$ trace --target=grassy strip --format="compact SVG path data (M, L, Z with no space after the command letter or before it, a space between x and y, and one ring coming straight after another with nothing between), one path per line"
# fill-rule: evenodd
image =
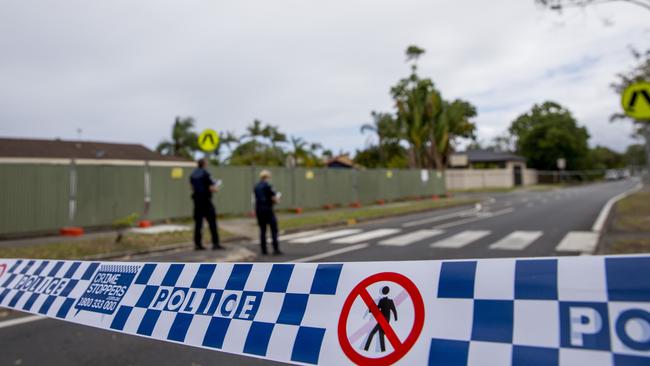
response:
M620 239L614 242L609 249L608 253L619 254L631 254L646 253L650 252L650 237L646 238Z
M457 189L449 190L452 192L456 194L461 193L500 193L511 192L519 188L517 187L496 187L494 188L479 188L461 189Z
M642 232L646 231L650 232L650 190L646 189L646 190L635 193L618 202L616 206L616 212L613 227L616 231L629 232Z
M358 221L426 211L443 208L473 204L477 202L476 200L462 199L443 199L436 201L416 201L403 204L380 206L375 206L350 210L342 210L326 211L319 214L313 214L289 218L280 219L280 227L284 230L294 230L312 227L340 224L344 224L352 220Z
M0 258L37 258L60 259L81 259L86 257L104 254L131 252L135 253L149 250L173 244L178 244L192 241L193 231L183 231L148 235L142 234L129 233L125 235L120 243L115 243L115 236L106 236L84 240L63 240L59 242L14 248L0 248ZM227 239L234 235L220 229L220 235L221 239Z

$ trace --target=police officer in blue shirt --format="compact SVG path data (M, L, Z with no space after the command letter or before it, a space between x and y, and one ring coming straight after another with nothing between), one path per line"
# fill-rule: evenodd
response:
M207 163L206 159L199 159L198 166L192 173L190 177L190 181L192 189L192 197L194 205L194 211L193 215L195 223L194 240L196 250L203 250L202 241L202 236L203 218L207 220L211 235L214 250L221 249L217 227L217 220L216 211L212 201L212 193L218 191L218 186L209 173L205 168Z
M268 182L271 177L271 173L267 170L263 170L260 174L260 181L256 184L254 188L256 215L260 232L260 242L262 254L267 255L266 234L266 227L270 226L272 238L272 243L274 251L274 255L279 255L283 253L279 250L278 237L278 226L273 207L278 202L279 196Z

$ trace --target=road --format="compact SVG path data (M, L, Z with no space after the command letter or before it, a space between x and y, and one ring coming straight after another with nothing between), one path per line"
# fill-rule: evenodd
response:
M347 227L283 236L284 255L260 257L258 261L325 261L330 262L353 261L418 260L427 259L552 256L578 254L596 244L597 236L591 229L606 201L636 186L636 181L618 181L547 191L519 191L485 196L479 207L464 207L398 217ZM0 355L0 365L152 365L272 365L276 363L176 345L74 325L48 319L9 326L0 325L0 342L3 346ZM183 254L158 255L154 260L183 260ZM249 243L250 249L257 250L256 243Z

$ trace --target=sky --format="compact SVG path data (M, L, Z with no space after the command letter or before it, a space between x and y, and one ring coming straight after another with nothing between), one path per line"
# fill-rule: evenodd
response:
M421 76L431 78L446 99L463 98L477 106L478 140L486 144L505 131L513 120L536 104L550 99L565 105L591 134L590 142L621 151L633 141L630 122L609 123L609 115L620 110L619 99L609 86L616 74L635 65L628 48L650 49L650 12L628 4L609 4L557 13L540 9L533 0L323 1L286 0L266 1L170 1L4 0L0 8L0 137L83 139L97 141L141 143L151 148L169 136L175 116L194 116L198 129L231 130L241 135L254 118L278 126L285 133L318 142L335 152L355 150L372 141L372 136L360 134L360 126L371 121L370 111L393 111L389 88L410 72L403 52L411 43L427 50L418 63Z

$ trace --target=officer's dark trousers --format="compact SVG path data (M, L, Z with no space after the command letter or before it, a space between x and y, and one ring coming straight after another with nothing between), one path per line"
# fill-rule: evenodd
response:
M266 231L267 226L270 226L272 239L272 243L274 251L279 251L278 236L278 230L277 221L274 213L272 210L262 209L257 209L256 213L258 224L260 231L260 241L261 249L263 254L267 254Z
M218 247L220 243L217 226L216 210L210 199L194 199L194 219L195 223L194 242L196 247L202 247L202 236L203 218L207 220L211 235L213 247Z

